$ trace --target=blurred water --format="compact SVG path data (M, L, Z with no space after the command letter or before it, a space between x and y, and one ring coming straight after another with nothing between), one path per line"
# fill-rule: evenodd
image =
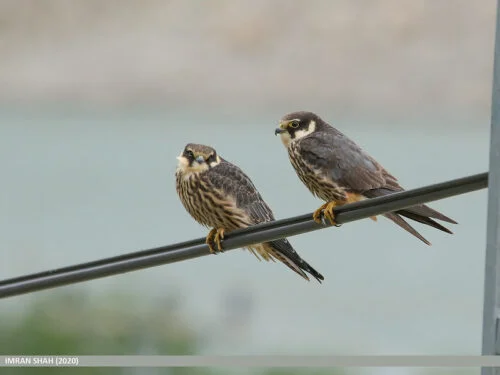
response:
M223 354L309 354L476 354L480 352L486 196L484 191L435 202L433 206L459 221L453 237L434 230L416 226L434 245L429 248L385 219L367 220L290 239L303 257L326 276L323 285L305 282L281 264L259 263L251 254L237 251L85 283L64 288L86 288L96 294L122 289L138 295L150 295L153 300L174 294L182 300L193 325L207 337L206 353ZM214 145L222 156L242 167L250 175L279 218L310 212L321 205L297 179L279 139L272 134L279 115L228 119L203 111L177 113L166 110L147 111L97 112L70 109L63 110L4 110L0 112L0 145L2 180L0 207L0 276L5 278L204 236L207 232L187 215L176 196L173 176L177 156L188 141ZM409 120L402 127L395 123L341 119L337 127L358 141L409 188L486 171L488 159L488 123L437 124L428 118ZM25 308L33 298L59 292L53 290L1 301L2 309Z

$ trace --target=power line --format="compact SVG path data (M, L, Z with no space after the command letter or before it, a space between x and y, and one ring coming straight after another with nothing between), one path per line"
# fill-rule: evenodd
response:
M8 297L41 290L109 276L155 266L182 261L210 254L204 238L145 250L90 262L9 279L0 281L0 298ZM337 224L343 224L424 203L479 190L488 187L488 173L479 174L402 192L358 202L335 208L334 212ZM248 228L235 231L227 235L223 243L224 250L230 250L258 243L296 235L328 227L329 225L316 224L311 213L286 219L261 224Z

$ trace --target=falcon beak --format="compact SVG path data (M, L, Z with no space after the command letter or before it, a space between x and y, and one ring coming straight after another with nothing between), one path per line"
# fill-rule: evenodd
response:
M205 163L205 161L204 157L200 155L201 156L198 156L195 160L200 164L202 164L204 161Z
M276 128L275 131L275 135L284 133L288 131L287 129L289 122L290 121L280 121L279 128Z
M287 132L287 128L289 123L288 121L281 121L278 128L275 129L275 135L280 134Z

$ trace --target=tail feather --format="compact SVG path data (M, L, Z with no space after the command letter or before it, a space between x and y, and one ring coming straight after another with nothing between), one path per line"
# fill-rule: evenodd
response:
M309 278L305 272L307 272L313 276L320 283L324 280L323 276L304 260L300 256L286 239L281 239L270 242L264 243L264 245L269 252L271 256L277 259L305 279L309 281Z
M456 221L437 211L433 209L426 205L422 204L423 205L412 206L401 211L412 213L420 216L432 218L454 224L458 224ZM379 197L395 193L396 191L391 190L384 188L377 188L379 189L374 189L364 192L363 195L369 198Z
M401 227L428 245L432 244L426 239L409 224L401 217L398 214L394 213L388 213L384 214L384 216L393 221L393 222Z
M396 212L402 216L403 216L421 223L428 225L445 232L451 234L453 234L453 232L447 228L440 224L435 221L429 217L417 214L411 211L407 210L401 210Z
M404 211L412 213L418 215L416 216L432 218L450 223L454 224L458 224L456 221L435 210L431 208L426 205L418 205L420 206L416 206L410 207L404 210Z
M427 244L431 245L429 242L404 220L401 216L403 216L407 218L435 228L442 231L452 234L452 232L447 228L438 223L434 219L444 221L450 223L457 224L456 221L437 211L423 204L421 205L413 206L399 211L388 213L384 215L395 223ZM362 194L368 198L373 198L388 195L396 192L385 188L380 188L367 191Z

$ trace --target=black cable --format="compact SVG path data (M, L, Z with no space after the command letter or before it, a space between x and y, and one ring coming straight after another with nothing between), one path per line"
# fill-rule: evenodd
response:
M184 242L150 249L85 263L4 280L0 282L0 298L3 298L103 277L190 259L210 254L204 238ZM334 212L337 224L342 224L428 202L479 190L488 187L488 173L479 174L372 199L362 201L335 208ZM312 220L312 213L295 217L257 225L249 228L238 230L226 235L223 245L224 250L230 250L258 243L296 235L324 228L330 226L318 224Z

